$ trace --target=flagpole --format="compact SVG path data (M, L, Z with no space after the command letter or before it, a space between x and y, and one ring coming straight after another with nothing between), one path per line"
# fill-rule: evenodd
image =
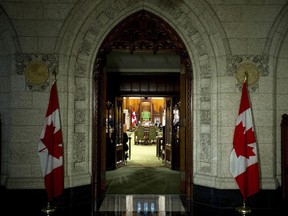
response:
M56 211L56 207L54 206L48 201L47 204L48 205L42 208L42 212L46 214L46 215L50 215ZM56 76L57 74L55 70L51 73L53 73L54 80L53 82L57 81L56 80Z
M251 209L251 208L246 206L246 203L244 199L243 202L243 206L239 207L236 208L237 212L243 215L250 214L252 210ZM246 70L245 69L244 78L243 82L245 82L243 83L247 82L247 80L248 74Z
M247 186L248 177L248 173L247 176L243 177L243 179L238 179L238 181L236 180L243 197L243 205L236 208L237 213L241 214L242 215L247 215L251 213L253 209L247 206L246 205L246 198L259 191L259 185L256 184L251 187ZM248 92L247 88L250 81L251 75L250 70L249 72L245 69L244 73L241 73L244 75L243 80L242 93L240 105L238 117L238 119L240 114L246 113L243 115L246 115L244 121L246 121L246 118L251 118L253 117L249 116L249 112L245 113L248 109L246 108L250 108ZM258 174L258 160L254 165L255 167L250 166L251 172L256 172L256 170ZM251 135L250 133L250 139L252 139L256 144L256 140L253 132ZM236 139L236 138L239 139L237 135L235 139L235 136L236 128L234 134L233 144L233 146ZM237 173L236 171L235 179L243 173ZM247 125L245 123L247 122L244 122L245 128L246 131L246 127ZM245 86L245 92L244 94L243 90ZM245 140L244 144L247 144ZM260 181L257 177L257 181ZM244 143L239 143L242 144ZM247 166L246 169L247 171Z
M49 215L53 214L57 209L54 201L53 200L56 196L60 196L63 192L64 187L63 178L63 165L62 158L59 162L54 156L53 166L55 164L58 166L53 167L52 172L48 175L53 175L48 178L48 183L46 186L47 180L44 178L45 183L45 187L48 194L48 198L47 205L41 208L42 213ZM56 82L56 77L57 73L55 69L52 73L54 78L52 86L50 90L50 95L49 102L45 118L50 117L54 127L59 129L56 132L58 136L55 140L55 137L52 139L57 142L57 146L62 150L59 146L63 143L59 117L53 113L59 114L59 108L57 91ZM45 120L45 125L41 133L39 146L38 147L38 152L40 157L42 169L44 170L47 167L48 161L47 159L48 151L47 145L53 145L56 143L51 143L49 138L47 141L47 136L55 136L55 130L50 134L47 128L49 126ZM63 183L62 187L59 186L53 189L53 185L49 180L55 181L58 180ZM46 172L43 172L46 178L48 174ZM51 153L56 153L52 151ZM63 155L60 156L63 157Z
M251 209L251 208L246 206L246 203L244 199L243 201L243 206L239 207L236 208L236 211L241 214L243 215L250 214L252 210ZM245 70L243 83L247 82L248 72Z

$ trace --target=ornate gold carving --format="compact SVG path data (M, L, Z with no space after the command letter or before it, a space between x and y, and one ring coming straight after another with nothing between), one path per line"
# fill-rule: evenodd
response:
M40 61L33 61L29 63L28 63L24 71L27 82L28 80L31 84L38 85L43 83L48 80L49 74L48 68L47 66L44 62Z
M236 72L236 78L239 83L243 84L245 77L246 76L247 85L249 86L254 84L259 80L260 74L257 65L252 62L244 62L240 64L239 65Z

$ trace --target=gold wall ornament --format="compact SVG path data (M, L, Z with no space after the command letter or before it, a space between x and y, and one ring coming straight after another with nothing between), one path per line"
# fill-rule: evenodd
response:
M255 84L259 79L260 75L259 69L258 69L257 65L252 62L243 62L242 64L241 62L237 69L236 73L235 77L236 76L237 81L241 84L243 84L245 77L246 76L247 76L246 78L247 80L246 81L248 86Z
M32 61L26 65L26 67L24 71L25 76L27 81L35 85L39 85L47 81L47 80L49 76L49 71L47 66L44 62L40 61Z

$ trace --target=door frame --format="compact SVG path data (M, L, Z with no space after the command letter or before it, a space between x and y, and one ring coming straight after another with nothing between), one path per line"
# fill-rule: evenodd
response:
M95 61L95 65L93 73L93 102L92 131L93 135L92 140L92 185L93 197L95 201L105 193L106 181L106 169L103 165L106 159L104 154L106 146L105 141L105 136L102 135L105 125L103 115L103 108L106 101L103 101L103 97L106 93L107 81L103 82L105 79L105 67L107 55L107 50L111 51L114 40L115 41L119 42L118 34L123 28L127 30L125 23L126 19L128 24L131 19L134 23L133 15L137 19L142 12L145 18L153 17L150 21L157 23L155 24L160 27L154 29L166 32L166 35L175 46L180 56L180 77L181 81L180 92L180 139L182 139L180 146L180 172L181 180L180 187L182 192L186 195L186 199L193 200L193 161L192 130L193 132L192 123L192 111L192 68L190 59L183 43L180 38L171 27L160 18L144 10L138 12L126 18L123 22L118 25L120 29L113 29L107 36L99 50ZM157 43L161 44L161 40ZM181 84L185 82L185 86Z

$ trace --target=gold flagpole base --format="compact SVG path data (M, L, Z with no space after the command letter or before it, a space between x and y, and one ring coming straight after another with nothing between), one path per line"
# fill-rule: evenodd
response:
M54 206L50 206L52 205L48 202L47 206L42 208L42 212L46 214L46 215L50 215L56 211L56 207Z
M244 205L245 206L238 207L237 206L236 211L242 215L246 215L251 213L252 211L252 209L251 208Z

